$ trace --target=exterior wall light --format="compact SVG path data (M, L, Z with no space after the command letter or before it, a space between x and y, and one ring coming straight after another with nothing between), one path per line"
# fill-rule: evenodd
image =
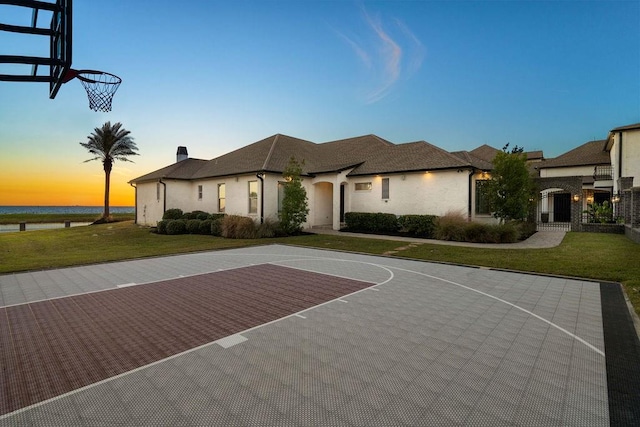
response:
M587 196L587 203L591 204L592 202L593 204L594 198L593 196Z
M614 194L616 195L613 195L612 200L613 203L619 203L620 201L620 196L618 194Z
M578 194L574 194L573 196L573 200L574 202L578 202L580 200L580 196Z

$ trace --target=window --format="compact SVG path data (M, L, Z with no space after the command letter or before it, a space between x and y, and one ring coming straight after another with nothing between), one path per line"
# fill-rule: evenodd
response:
M160 201L161 197L161 185L158 181L156 188L156 193L157 201Z
M389 178L383 178L382 181L382 199L389 199Z
M224 183L222 184L218 184L218 212L223 213L225 212L226 199L225 192L225 185Z
M202 200L203 194L203 187L202 185L198 185L198 200Z
M372 189L372 185L371 182L364 182L360 183L355 183L355 190L358 191L369 191Z
M257 209L258 187L257 181L251 181L247 184L249 184L249 214L255 214L257 213Z
M489 181L485 180L476 180L475 203L475 213L481 215L489 215L490 213L489 201L487 196L487 192L488 186Z

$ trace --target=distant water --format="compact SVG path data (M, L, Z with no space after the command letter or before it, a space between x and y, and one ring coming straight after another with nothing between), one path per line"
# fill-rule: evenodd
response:
M0 206L0 214L98 214L98 215L103 213L103 206ZM110 206L110 213L134 213L134 206Z

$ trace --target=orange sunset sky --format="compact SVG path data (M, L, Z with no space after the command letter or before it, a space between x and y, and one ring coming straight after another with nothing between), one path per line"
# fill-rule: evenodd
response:
M104 195L104 174L101 161L83 162L91 156L82 147L74 144L72 155L65 156L39 152L38 148L32 149L28 155L24 155L23 150L2 153L0 161L0 205L33 206L102 206ZM110 206L134 206L134 190L127 182L131 179L143 174L131 171L129 162L115 162L111 177Z

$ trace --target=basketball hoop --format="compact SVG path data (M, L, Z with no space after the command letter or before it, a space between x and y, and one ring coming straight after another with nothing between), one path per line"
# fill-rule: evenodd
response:
M75 77L80 80L88 95L90 109L97 111L107 112L111 111L111 104L114 95L122 81L121 78L110 73L93 70L70 70L71 72L67 79L70 80Z

